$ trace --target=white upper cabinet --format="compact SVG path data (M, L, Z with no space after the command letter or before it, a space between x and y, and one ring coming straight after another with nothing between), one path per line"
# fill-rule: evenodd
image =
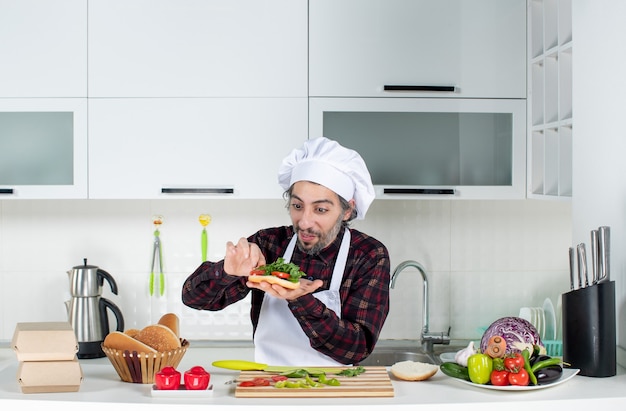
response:
M292 149L300 146L307 136L307 97L299 98L202 98L180 99L176 98L94 99L89 99L89 198L101 199L232 198L282 198L282 190L277 183L277 172L281 161Z
M87 97L87 0L0 0L0 97Z
M307 95L307 0L91 0L89 4L89 97L301 97Z
M36 199L59 198L82 199L87 198L87 98L12 98L0 99L0 200L9 199Z
M310 71L309 83L311 96L378 97L452 97L475 98L526 98L526 0L316 0L310 2L310 37L309 41ZM399 91L386 91L384 86L401 86ZM431 87L444 87L440 91Z

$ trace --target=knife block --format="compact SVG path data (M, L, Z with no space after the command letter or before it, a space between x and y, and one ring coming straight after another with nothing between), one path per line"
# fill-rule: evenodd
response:
M572 368L580 369L579 375L594 377L608 377L616 375L616 325L615 284L613 280L564 293L562 297L563 361L570 364Z

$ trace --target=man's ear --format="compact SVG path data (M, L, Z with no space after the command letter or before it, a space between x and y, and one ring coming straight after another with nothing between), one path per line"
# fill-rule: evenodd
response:
M344 212L343 221L347 221L350 220L351 217L353 212L356 208L356 204L354 199L352 199L348 201L350 208Z

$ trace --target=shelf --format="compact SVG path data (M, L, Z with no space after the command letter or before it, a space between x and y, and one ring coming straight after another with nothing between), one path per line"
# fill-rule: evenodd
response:
M573 45L571 10L571 0L529 0L528 45L529 66L528 73L528 100L529 124L528 139L529 149L528 172L528 197L568 198L572 196L572 155L573 133L572 77Z

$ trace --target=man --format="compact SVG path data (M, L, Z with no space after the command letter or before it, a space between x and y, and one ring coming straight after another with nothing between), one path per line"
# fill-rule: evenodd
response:
M284 189L292 225L261 230L249 237L240 239L237 243L227 242L225 259L218 262L204 262L185 282L182 289L182 301L189 307L205 310L219 310L252 294L251 318L254 332L255 361L275 365L334 366L359 363L372 352L388 313L389 301L390 263L387 248L376 239L347 226L354 218L363 219L369 206L375 197L370 175L364 162L358 153L324 137L306 141L302 148L294 150L283 161L279 169L279 183ZM254 268L274 261L280 257L297 265L307 275L295 290L264 282L251 282L246 280Z

